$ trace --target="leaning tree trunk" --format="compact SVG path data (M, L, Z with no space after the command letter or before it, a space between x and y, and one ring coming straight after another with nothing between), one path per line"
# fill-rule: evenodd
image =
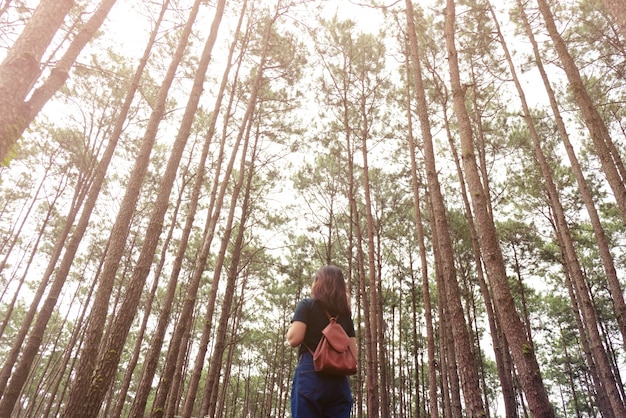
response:
M382 325L379 321L379 299L377 281L374 233L374 221L372 212L371 189L369 176L368 155L367 141L369 128L365 107L365 98L361 96L361 104L360 108L361 112L363 126L361 128L361 146L363 166L362 169L362 182L364 198L365 217L367 242L367 267L369 290L369 312L365 314L370 316L370 341L372 353L376 353L377 359L377 367L373 368L372 372L374 373L373 379L376 379L377 395L381 398L375 403L376 407L367 414L374 418L381 416L389 416L384 412L388 407L385 400L388 396L382 392L386 391L386 387L381 387L381 372L380 367L384 360L380 355L379 347L382 343L379 339L379 330Z
M58 299L65 278L55 279L50 287L43 307L38 306L48 287L51 276L73 226L74 221L81 209L85 196L94 175L90 168L88 173L84 175L75 190L71 205L62 228L59 232L47 267L33 297L29 308L21 323L18 333L6 358L0 374L0 392L2 396L0 403L0 418L5 414L10 414L14 408L34 363L39 349L42 343L47 324ZM36 323L31 327L34 319Z
M577 325L577 329L580 336L580 348L583 353L588 366L588 373L591 377L594 390L590 392L589 397L594 398L595 391L595 398L593 402L600 411L602 418L614 418L615 416L606 392L602 389L602 385L598 370L592 355L588 336L587 336L581 315L581 311L577 297L572 282L569 271L564 268L564 281L569 294L572 307L572 312ZM561 258L565 260L565 256L561 244Z
M548 31L567 77L574 99L578 106L593 143L606 178L611 188L623 218L626 220L626 179L620 172L620 166L623 171L624 165L616 154L610 150L614 147L607 127L588 93L577 66L569 52L566 44L558 32L552 13L546 0L537 0L540 12L543 16Z
M173 210L171 218L172 220L158 258L159 262L154 274L154 279L150 290L146 295L146 299L144 305L142 321L136 334L136 339L134 348L131 357L126 366L121 386L116 395L117 400L115 403L113 412L111 415L115 417L121 417L124 409L127 403L127 397L129 389L136 371L136 367L142 352L144 339L152 311L154 301L157 296L157 291L159 288L159 278L160 278L167 259L167 252L175 231L178 225L176 221L183 199L185 192L185 187L181 185ZM182 183L186 183L185 179L189 174L189 167L192 161L188 161L184 171L181 175ZM162 309L159 314L163 311L168 311L168 319L170 310L163 306L166 302L159 300ZM146 363L148 360L148 355L146 355Z
M69 76L69 73L77 58L85 46L94 36L103 23L105 19L117 0L103 0L87 22L73 39L62 57L56 63L49 76L40 87L35 90L29 100L19 110L20 112L15 119L16 129L14 132L15 140L20 137L44 106L50 99L63 85Z
M623 38L626 39L626 0L602 0L603 4L616 21L619 29Z
M65 17L75 4L74 0L42 0L37 7L21 34L8 52L4 60L0 65L0 117L0 163L9 156L10 150L21 134L20 127L20 115L25 109L25 100L41 73L40 64L45 51L50 45L56 33L63 24Z
M224 9L225 0L221 0L218 4L210 32L200 59L187 105L164 173L145 234L144 243L140 253L129 283L124 290L124 297L118 315L114 320L111 334L104 346L99 352L98 359L94 369L97 373L91 377L90 385L86 398L81 401L82 417L96 417L98 413L105 395L114 378L124 345L131 326L148 276L150 272L155 253L163 227L163 220L169 206L169 199L179 165L187 142L202 93L207 70L211 59L211 53L215 44Z
M487 271L494 297L494 305L499 316L527 397L533 417L554 417L554 412L542 380L540 370L532 344L528 339L523 325L515 309L515 305L509 286L504 262L499 243L494 221L489 212L489 207L476 162L471 125L465 104L465 94L461 83L459 66L454 36L455 18L455 5L453 0L446 0L446 11L445 34L455 113L459 127L462 151L462 156L468 188L472 199L485 267Z
M591 222L598 246L598 251L603 264L614 309L619 328L622 335L623 343L626 347L626 304L618 277L606 234L603 227L590 190L581 167L569 138L566 127L557 104L556 98L547 76L539 51L537 43L531 29L526 15L520 1L518 0L517 5L522 22L527 35L532 45L536 64L543 81L555 119L556 126L565 148L584 203Z
M129 87L108 143L101 160L96 169L95 174L78 222L74 228L73 233L66 247L59 265L56 264L62 249L63 240L59 240L59 248L49 262L41 282L47 282L54 272L55 275L43 305L37 312L37 318L25 347L23 349L18 369L23 367L30 368L34 361L41 340L70 270L75 255L88 225L91 214L94 208L106 174L106 170L113 155L119 138L125 125L126 118L138 87L158 31L159 26L168 4L169 0L164 5L159 19L156 24L142 58ZM73 218L67 217L66 223L73 223ZM24 340L20 338L17 350ZM6 380L0 378L0 383Z
M453 418L461 418L463 415L463 407L461 399L461 388L459 376L459 371L458 360L456 356L456 352L453 328L454 326L451 316L449 306L447 286L448 284L443 277L442 258L439 241L439 237L437 231L433 231L432 235L434 256L435 274L437 284L439 319L439 328L441 336L440 353L441 372L444 400L444 416L449 416ZM431 212L433 212L432 203L429 201Z
M447 306L454 338L455 356L459 364L461 381L467 413L471 417L477 417L484 416L485 410L480 389L478 373L474 354L466 324L461 301L460 290L456 275L453 252L445 206L438 179L433 142L428 115L428 111L420 61L419 50L413 14L413 5L411 0L406 0L406 8L409 39L413 68L414 82L416 87L417 105L423 141L423 148L425 156L426 173L433 211L434 230L436 231L441 257L442 280L445 282Z
M435 343L433 327L432 308L430 294L430 287L428 277L428 266L425 242L425 236L421 208L421 201L419 193L419 184L417 171L416 152L416 146L413 132L411 112L411 100L410 83L407 83L407 116L409 153L411 164L411 176L418 244L419 249L422 283L422 289L424 308L424 317L426 329L427 346L430 418L438 418L439 414L438 409L435 347ZM407 74L410 70L407 55ZM415 360L415 367L418 368L418 362ZM415 321L414 331L417 326Z
M513 417L517 416L517 408L511 372L508 368L504 359L506 347L506 344L500 331L501 326L495 313L493 303L492 296L484 276L484 272L483 263L480 252L480 246L473 215L459 157L450 129L444 102L444 121L450 146L454 159L459 179L462 199L464 204L466 218L468 222L468 225L476 269L477 278L485 306L491 339L493 346L494 355L504 403L506 417Z
M167 399L179 396L178 389L180 385L182 364L184 360L187 335L192 324L192 319L198 292L205 268L210 252L218 219L222 209L227 188L234 166L243 135L239 134L233 147L225 172L220 176L222 164L225 158L226 132L229 119L228 116L224 119L222 137L211 192L200 251L196 258L193 274L188 284L178 322L175 326L159 383L154 398L151 416L156 417L162 416L168 406ZM205 327L211 327L217 289L212 288L210 298L207 302L207 311L204 319ZM234 100L232 95L224 114L230 115ZM217 286L216 281L219 281L219 274L214 274L213 286ZM143 417L143 410L138 410L132 416ZM207 343L203 339L199 344L200 348L204 350ZM144 408L148 397L142 397Z
M556 219L556 233L560 236L563 247L565 267L570 272L580 305L586 332L590 340L593 359L599 370L602 386L599 390L604 390L607 394L614 412L619 416L626 416L626 408L620 397L607 354L603 347L601 337L597 325L597 317L593 303L588 293L582 270L579 264L571 234L553 177L546 157L541 147L541 141L538 134L522 87L517 75L507 46L498 30L502 46L521 102L524 118L528 127L534 150L535 156L544 180L548 195L549 203Z
M220 373L222 369L223 357L226 346L228 322L231 315L232 304L234 296L236 282L240 268L240 261L243 248L243 241L246 230L245 226L249 212L251 190L255 164L256 144L252 149L250 160L246 159L250 134L248 130L243 146L239 177L234 186L236 190L233 193L233 203L229 214L228 229L233 229L237 197L241 192L241 188L244 188L243 200L241 204L241 213L236 236L232 248L232 255L227 274L226 286L222 302L222 307L213 344L213 352L206 380L206 391L201 403L200 416L213 418L216 411ZM188 407L183 412L183 416L191 416L192 407ZM221 243L225 249L228 245L229 238ZM194 406L192 402L186 402L186 405Z
M131 416L143 416L161 352L163 343L169 322L172 306L179 283L179 278L197 210L200 194L205 181L205 167L209 152L209 147L214 136L218 117L220 113L233 58L236 42L233 42L228 54L227 64L222 79L209 126L198 163L198 171L195 176L194 183L189 201L189 205L181 237L179 239L178 249L173 264L165 294L162 301L156 328L153 333L139 383L131 409ZM235 33L239 33L240 19L238 28Z
M80 356L78 367L64 415L65 417L83 416L85 406L94 367L94 360L97 356L108 311L109 300L118 268L125 246L125 242L128 235L130 222L132 218L143 180L149 164L151 151L155 141L158 127L164 116L168 93L180 62L184 54L195 18L202 0L196 0L180 39L177 49L156 97L155 104L133 169L128 184L125 194L121 203L119 212L110 234L108 250L96 293L95 300L89 319L89 325L86 331L85 343Z

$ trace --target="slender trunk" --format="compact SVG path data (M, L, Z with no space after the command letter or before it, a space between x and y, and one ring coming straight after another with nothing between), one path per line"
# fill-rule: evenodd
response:
M22 354L21 361L23 365L18 367L31 367L39 346L41 339L67 277L75 255L89 222L90 217L102 186L108 165L113 155L119 138L125 125L126 118L152 48L161 21L170 0L166 0L160 17L151 34L150 40L129 87L109 141L102 158L95 171L93 183L89 191L78 222L64 252L60 264L56 267L58 256L51 258L45 271L42 282L47 282L54 272L55 276L43 306L39 308L36 322L32 329L31 334ZM54 252L60 254L64 240L59 240L59 249ZM73 219L68 218L65 224L71 224Z
M437 382L436 375L435 341L433 328L432 309L430 294L430 287L428 277L428 266L425 242L425 236L421 211L421 202L419 191L418 171L415 153L416 147L413 131L411 112L411 95L408 87L411 83L407 83L407 115L408 131L409 153L411 164L411 176L418 244L419 250L422 281L422 289L427 342L429 395L430 418L438 418ZM409 70L408 55L407 57L407 70ZM407 12L407 18L409 18L409 12ZM415 363L417 368L417 360Z
M29 215L36 207L41 195L56 157L56 152L54 152L46 163L39 183L35 191L29 191L30 198L24 201L15 217L16 221L11 226L8 232L5 232L5 239L0 244L0 252L5 255L0 262L0 273L3 272L16 245L20 241L20 237L24 228L30 221ZM4 321L0 327L0 337L4 334L11 312L6 312ZM0 300L4 300L4 296L11 286L11 280L9 280L0 295ZM0 219L6 219L14 213L9 209L13 213L7 213L7 209L3 208L0 212ZM7 202L12 201L14 196L8 194L5 198ZM18 287L15 294L17 298Z
M348 168L348 196L350 207L350 239L357 240L354 244L359 291L359 300L362 304L362 308L358 312L364 312L363 319L365 333L366 371L366 389L367 411L365 415L377 414L379 409L379 381L375 378L377 369L376 359L377 353L372 344L372 320L366 282L365 256L363 250L363 235L359 210L357 204L357 192L354 157L354 145L349 122L349 101L346 90L340 91L343 112L341 122L344 126L346 146L346 161ZM350 248L354 248L351 242ZM363 414L360 409L359 415Z
M468 188L473 203L483 258L493 292L495 309L498 313L518 371L520 374L533 416L554 417L554 412L545 389L532 343L527 339L524 327L517 313L507 279L506 271L493 219L490 214L489 207L475 158L472 129L465 105L465 94L461 84L459 66L454 36L455 18L455 5L453 0L447 0L445 31L454 107L459 128L462 150L462 156Z
M99 346L101 342L102 334L108 311L109 301L118 267L125 247L125 242L129 232L129 227L146 171L150 161L150 155L155 141L158 128L165 112L165 107L169 90L180 62L184 54L194 21L202 0L196 0L193 9L185 26L175 53L164 80L158 92L154 107L139 151L115 222L112 228L109 240L111 241L99 283L86 332L85 344L81 353L78 368L64 415L65 417L82 416L87 416L98 411L85 411L87 395L90 389Z
M456 356L455 339L453 330L454 324L450 317L449 302L447 299L448 292L447 287L448 284L443 277L442 258L439 241L440 237L434 230L432 235L433 245L436 282L438 283L437 290L438 294L439 324L439 331L441 334L441 375L446 378L442 383L446 389L445 394L448 402L444 402L444 417L461 418L463 415L463 405L461 399L461 387L460 385L458 360Z
M152 310L153 303L159 286L159 282L167 257L167 251L177 226L176 220L183 200L186 182L185 177L187 178L190 162L186 165L185 172L180 176L183 180L171 217L172 221L165 240L162 246L161 254L158 259L159 263L153 275L154 279L150 290L146 297L144 305L142 322L136 334L136 340L132 355L128 363L121 386L116 396L117 399L112 416L117 417L121 417L124 408L127 404L127 396L129 388L136 371L135 369L138 363L142 350L146 331ZM146 356L146 362L148 361L150 352ZM165 310L169 312L164 306L161 311ZM135 392L135 400L137 396L137 392ZM164 302L161 302L162 307Z
M255 109L258 104L257 99L261 85L264 67L267 59L271 29L278 15L275 15L273 19L268 23L263 41L263 49L257 75L254 82L244 118L243 124L240 130L239 137L244 137L244 145L242 153L242 171L248 145L250 127L252 123ZM193 374L187 390L183 412L183 416L187 417L191 416L198 388L206 350L203 348L199 353L195 361ZM210 305L209 311L211 311L211 322L207 316L205 328L202 338L204 348L204 341L208 342L209 332L214 308L215 300L213 296L217 288L217 283L222 264L226 249L224 241L219 253L219 257L215 271L211 299L214 301ZM239 190L235 189L233 193L230 214L234 210L235 202L238 196ZM226 227L225 237L230 235L230 227Z
M232 248L232 256L227 274L227 281L222 303L222 307L213 343L213 351L207 376L206 383L207 391L201 405L200 416L214 417L216 411L220 373L223 363L223 357L226 346L226 334L234 296L236 282L240 269L240 261L243 248L243 240L246 230L245 226L249 212L251 187L254 176L254 164L257 144L253 145L252 155L248 161L246 160L250 133L247 133L242 152L241 164L239 170L239 175L233 193L233 201L226 227L228 229L237 228L237 233ZM234 219L236 208L236 202L243 186L244 192L239 223L235 228ZM186 402L186 407L182 416L191 416L192 408L187 407L187 405L193 406L192 402ZM223 247L228 247L228 241L222 243Z
M380 362L384 360L379 356L379 335L378 330L382 324L379 324L379 303L375 258L374 223L372 212L371 191L370 187L367 142L368 123L365 113L365 98L361 99L361 111L363 125L361 133L361 147L363 163L363 181L364 201L367 241L367 266L369 289L369 305L370 309L368 313L370 317L370 342L372 354L376 360L377 367L375 367L371 370L374 374L371 378L376 380L376 392L371 391L370 396L375 396L382 399L380 384ZM374 418L378 418L381 412L380 399L373 403L368 415Z
M18 127L20 114L24 109L25 105L24 101L40 74L40 62L46 50L52 42L53 38L62 25L67 14L74 6L74 0L44 0L39 3L34 13L0 65L0 116L0 161L4 161L10 154L10 149L17 140L21 133Z
M532 45L536 66L539 71L550 102L558 132L563 142L565 148L584 203L595 235L601 260L603 264L614 309L619 328L622 335L623 344L626 344L626 306L621 285L619 281L607 238L594 202L592 194L572 145L564 122L559 109L554 92L549 81L540 55L538 46L529 24L528 20L520 1L518 0L517 4L525 31Z
M215 43L224 8L224 0L217 5L216 15L199 62L189 100L164 173L146 231L143 245L129 283L124 290L124 298L118 315L113 322L112 332L108 342L100 353L95 369L98 375L92 376L91 385L87 398L82 400L82 417L97 416L100 407L105 394L115 375L122 351L148 276L163 227L163 221L169 205L169 199L180 161L188 139L201 95L207 71L211 58L211 52Z
M611 188L623 218L626 219L626 180L620 173L619 167L625 166L611 150L613 144L607 127L588 93L578 69L568 50L567 45L558 32L551 10L546 0L537 0L540 11L543 16L548 31L567 77L574 98L589 132L606 178Z
M589 370L593 383L595 395L595 402L592 403L597 405L603 418L617 418L614 414L609 400L607 394L603 388L598 369L593 359L588 336L585 329L577 296L568 270L564 268L565 272L564 276L565 280L565 284L569 294L580 338L581 345ZM562 258L565 258L562 249Z
M447 306L454 336L455 357L459 364L461 372L460 376L467 412L470 417L477 417L484 416L485 412L479 385L479 379L473 350L466 325L461 301L460 290L456 275L452 246L446 214L446 210L438 178L432 135L430 131L430 126L418 46L413 13L413 6L411 0L406 0L406 10L408 26L409 38L417 100L418 114L420 122L423 141L423 148L425 156L426 174L433 210L434 229L438 239L438 244L441 254L442 279L445 283Z
M77 58L85 46L94 36L103 23L111 9L115 4L117 0L103 0L87 22L73 39L62 57L56 63L49 76L40 87L37 88L24 106L18 110L22 112L16 116L16 121L15 140L20 137L44 106L57 91L62 87L69 76L69 73Z
M626 407L622 401L616 385L607 354L602 345L602 341L597 325L597 316L584 279L583 273L578 261L574 245L549 165L541 147L541 141L535 127L525 95L516 73L510 54L500 32L498 31L509 66L522 106L525 120L529 130L533 145L536 159L540 167L547 191L550 205L556 219L556 232L560 236L564 254L564 262L571 275L572 280L580 304L586 330L590 340L594 361L597 365L604 390L606 391L614 411L619 416L626 416ZM495 21L495 15L492 10L492 15Z
M59 374L56 380L55 386L49 392L55 394L54 398L50 402L49 407L41 416L59 416L59 411L64 401L67 385L64 385L60 394L58 389L65 381L64 377L71 375L74 366L75 360L74 352L79 350L82 342L82 330L85 318L87 314L89 305L88 303L83 303L78 317L74 321L75 325L70 339L65 348L64 359L64 373ZM95 282L92 282L85 296L85 301L90 301L95 289ZM97 271L102 267L103 259L101 259ZM53 401L56 401L56 407L52 411Z
M195 178L184 227L179 242L177 253L175 258L164 298L161 302L161 308L156 329L153 334L138 388L132 405L131 416L136 417L143 416L156 369L170 318L171 308L179 283L179 278L197 210L200 194L205 181L205 166L208 158L209 146L214 135L218 116L220 112L235 49L234 41L229 52L226 68L223 75L218 95L214 106L213 113L203 146ZM236 33L240 32L238 27ZM241 17L239 23L241 26Z
M4 300L4 296L9 289L14 289L12 300L8 305L4 314L4 318L0 326L0 338L2 337L11 319L12 314L19 296L21 289L25 282L34 258L38 253L39 244L44 234L53 205L50 205L48 213L45 217L36 240L33 244L29 259L16 287L14 283L16 274L12 274L10 279L6 281L6 286L0 296L0 300ZM28 205L25 213L21 216L22 220L17 228L13 224L9 234L12 238L10 239L5 251L5 257L0 264L0 273L3 270L26 224L29 223L29 213L35 208L51 165L51 163L46 169L36 191L30 199L26 202L24 206ZM9 354L4 360L3 370L0 374L0 394L3 392L10 375L9 363L13 367L17 358L13 355ZM22 344L24 337L18 337L13 339L13 345L18 347ZM28 331L33 320L22 320L22 326ZM28 322L28 326L25 326L24 322ZM0 248L0 251L5 250L5 248Z
M465 211L465 215L468 222L470 236L474 258L476 273L486 312L494 354L499 379L505 408L505 417L510 418L517 417L517 407L515 399L515 393L510 368L508 368L505 359L506 347L506 343L502 334L497 316L494 310L492 296L484 276L483 262L481 256L480 245L465 181L457 149L453 141L446 110L446 105L444 102L444 121L450 148L453 154L459 180Z
M0 373L0 392L2 396L0 403L0 417L4 417L4 413L10 415L15 406L28 377L43 339L47 324L60 293L61 285L54 280L48 292L46 302L53 301L40 308L39 304L45 293L55 266L62 252L65 243L84 200L88 185L87 180L78 184L75 190L71 205L63 227L59 233L46 270L33 298L29 308L22 322L17 336L14 341ZM50 210L54 207L52 203ZM22 354L19 358L20 350ZM60 193L55 198L59 197Z
M565 366L568 378L569 387L574 404L575 411L578 418L582 418L575 382L575 374L572 369L573 359L569 356L568 346L566 342L564 333L562 328L559 325L559 334L561 338L563 353L565 357Z
M351 227L353 228L356 241L356 255L359 290L359 299L362 303L362 307L359 311L367 312L363 316L363 320L365 333L366 363L366 387L367 411L365 415L368 416L372 411L378 411L378 398L374 396L378 391L378 381L373 379L374 371L377 366L375 360L376 355L370 341L371 337L371 328L370 324L371 318L369 314L369 300L367 293L365 266L365 259L362 246L363 242L360 218L356 202L356 198L354 170L354 160L349 131L346 133L349 187L348 195L349 194L351 217Z
M209 199L209 206L204 228L201 248L196 260L192 276L188 284L179 320L175 327L158 388L153 403L151 416L157 417L162 415L174 402L167 403L167 398L176 398L180 383L185 353L181 348L186 347L198 292L210 251L218 219L221 212L229 180L231 176L243 135L239 134L233 147L228 164L222 176L220 176L222 164L225 158L226 132L229 118L226 117L223 124L222 140L220 146L216 170ZM211 293L207 302L207 310L204 321L205 327L202 338L199 344L201 350L206 350L206 346L210 332L219 279L219 274L214 274ZM235 98L232 94L224 115L230 115ZM133 415L133 417L140 417L143 415ZM142 403L148 400L142 398ZM236 73L235 84L238 77Z
M617 23L620 31L623 38L626 38L626 0L602 0L602 3L609 12L613 17Z

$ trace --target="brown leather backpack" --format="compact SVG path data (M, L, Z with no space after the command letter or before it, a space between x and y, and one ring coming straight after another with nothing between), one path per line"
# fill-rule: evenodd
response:
M330 322L322 331L322 337L314 353L307 347L313 356L315 371L323 374L336 375L352 375L356 374L357 368L356 359L354 354L349 347L349 338L342 326L336 322L336 317L332 317L327 311L326 313Z

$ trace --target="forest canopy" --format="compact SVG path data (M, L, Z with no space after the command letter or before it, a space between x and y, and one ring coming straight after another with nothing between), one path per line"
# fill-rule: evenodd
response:
M296 353L285 337L297 301L308 296L315 271L326 263L339 266L346 277L359 348L358 371L350 380L354 397L353 417L625 417L626 273L626 0L395 0L150 0L2 0L0 14L0 417L287 417Z

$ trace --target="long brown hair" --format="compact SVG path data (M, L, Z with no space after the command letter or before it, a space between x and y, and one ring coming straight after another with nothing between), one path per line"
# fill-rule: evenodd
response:
M313 299L321 303L332 315L347 314L351 313L350 305L348 299L345 280L341 269L333 265L325 265L316 272L314 281L312 287L311 292Z

